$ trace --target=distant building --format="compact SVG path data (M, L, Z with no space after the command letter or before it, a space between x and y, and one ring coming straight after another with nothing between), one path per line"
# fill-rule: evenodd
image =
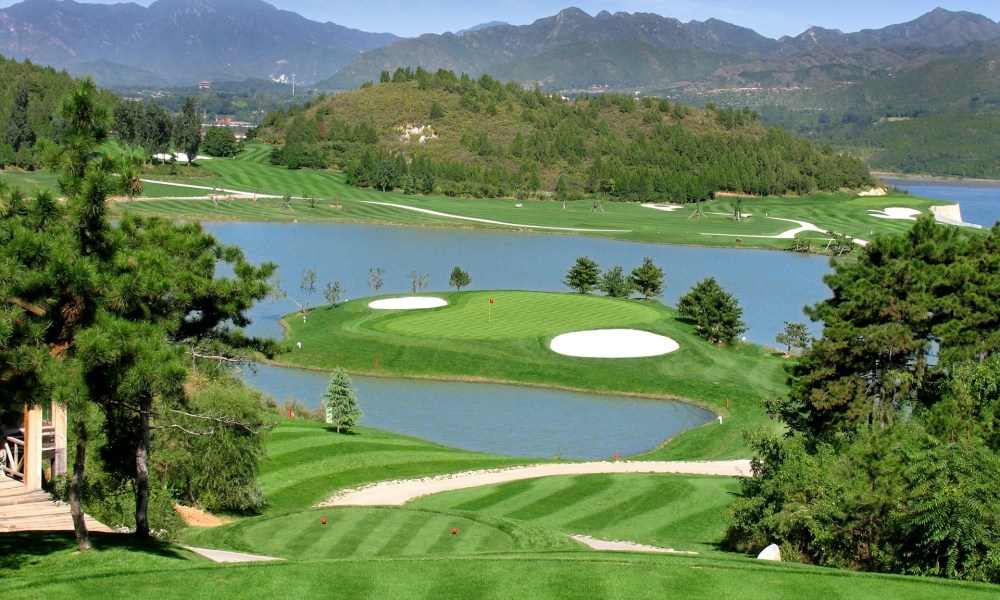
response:
M211 88L211 82L207 80L203 80L198 84L198 88L201 90L206 90Z

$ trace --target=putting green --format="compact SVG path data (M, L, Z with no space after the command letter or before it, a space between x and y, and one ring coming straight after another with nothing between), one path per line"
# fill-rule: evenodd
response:
M389 314L365 323L373 330L410 337L465 339L501 339L546 337L579 330L611 327L643 329L643 325L662 320L662 314L651 306L632 300L621 300L587 295L509 291L473 292L458 295L449 306L427 310L415 310Z

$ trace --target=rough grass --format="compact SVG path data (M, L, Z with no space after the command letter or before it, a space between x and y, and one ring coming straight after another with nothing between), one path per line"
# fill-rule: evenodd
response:
M762 399L785 392L785 362L757 346L737 343L729 347L717 347L697 337L691 325L679 320L675 311L659 303L569 294L479 291L434 294L449 301L450 306L424 311L386 311L369 309L368 298L310 311L306 324L300 318L286 318L288 353L278 357L282 363L327 370L340 366L356 374L507 382L615 394L630 394L690 401L723 415L724 424L713 423L681 435L676 441L647 455L651 458L719 459L749 456L742 435L743 427L775 427L762 410ZM629 359L602 359L567 357L552 352L547 344L557 333L594 328L635 327L675 339L681 349L663 356ZM489 315L488 297L495 297L494 310L492 324ZM552 324L536 314L549 314Z

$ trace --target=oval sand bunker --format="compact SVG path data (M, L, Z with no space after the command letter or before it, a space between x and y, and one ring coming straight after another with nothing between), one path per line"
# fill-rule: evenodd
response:
M598 358L633 358L663 355L678 350L679 346L673 339L649 332L629 329L608 329L573 332L557 336L550 343L550 349L556 353L575 357Z
M446 306L448 302L443 299L434 297L402 297L398 298L390 298L372 301L368 305L371 309L388 310L392 309L399 310L425 309Z

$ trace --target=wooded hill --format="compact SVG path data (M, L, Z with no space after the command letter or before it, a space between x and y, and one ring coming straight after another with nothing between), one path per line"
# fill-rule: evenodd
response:
M21 62L0 57L0 108L0 169L9 164L25 168L35 168L35 159L32 150L37 139L54 137L58 125L56 109L74 84L74 80L67 74L48 67L37 66L28 61ZM114 101L111 92L104 92L100 94L101 102L109 105Z
M307 106L268 114L258 137L277 146L271 161L291 167L332 167L345 170L349 183L382 189L402 188L405 192L494 197L554 194L561 199L594 194L625 200L694 201L711 197L718 191L760 195L797 194L872 184L869 172L860 160L825 149L818 150L808 141L762 125L753 111L709 108L701 110L655 98L608 94L571 100L482 76L477 79L443 70L432 74L420 69L383 72L380 84L367 85L358 91L320 98Z

